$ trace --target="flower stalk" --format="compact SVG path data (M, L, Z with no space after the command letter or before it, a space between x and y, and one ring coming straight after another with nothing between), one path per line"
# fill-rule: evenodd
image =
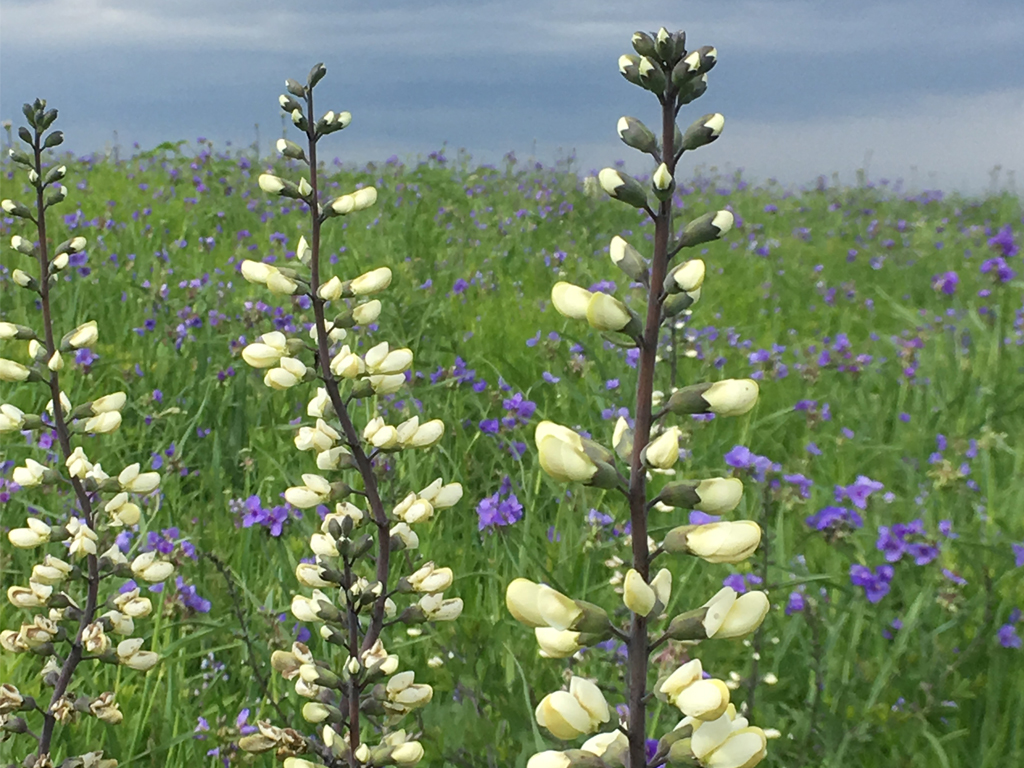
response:
M241 353L252 367L266 369L264 382L273 389L286 390L316 381L319 390L308 403L307 414L316 419L315 427L302 426L295 438L296 449L315 452L319 474L303 474L303 485L288 488L284 498L298 508L327 507L323 523L309 541L316 561L300 563L295 574L300 584L313 590L311 598L296 592L291 601L292 614L301 621L319 623L323 645L318 657L303 643L295 643L290 651L274 651L273 665L309 701L301 709L303 718L317 729L309 737L261 721L258 733L242 738L240 746L251 753L275 749L288 765L315 765L296 756L312 752L329 766L414 765L423 755L423 746L405 731L389 727L431 700L431 686L415 682L414 671L399 671L399 657L384 649L384 629L392 625L454 620L462 611L462 600L442 596L453 580L452 569L407 560L415 570L403 577L396 573L392 551L417 549L420 540L412 528L457 502L463 493L460 484L438 481L399 500L385 500L378 478L380 460L405 450L429 449L444 435L440 419L421 423L417 414L398 425L387 425L379 415L358 427L350 403L392 393L404 386L414 353L382 342L360 353L366 326L377 321L382 303L370 297L390 286L392 271L383 266L351 279L325 275L321 261L323 226L331 219L356 213L376 203L376 189L368 186L330 200L323 195L317 143L326 135L346 127L352 118L346 111L316 117L313 90L327 70L317 63L304 85L290 79L279 102L305 137L305 147L283 139L277 147L285 157L308 168L308 177L295 182L266 173L258 181L267 194L302 200L308 207L310 241L300 240L295 269L246 260L241 266L243 277L282 295L306 294L312 310L311 346L278 332L266 333ZM358 477L358 488L334 475L353 470ZM396 601L412 601L401 612ZM311 352L311 366L301 359ZM364 531L364 519L373 529Z
M682 250L717 240L731 228L734 216L728 211L709 212L689 222L675 236L673 217L677 164L683 153L716 141L725 123L722 115L705 115L684 133L675 124L679 109L705 92L707 74L718 56L711 46L687 54L684 32L671 33L663 28L654 34L637 32L632 39L636 54L620 57L620 71L628 81L657 95L660 107L660 138L634 117L620 118L617 131L625 144L652 157L657 165L648 186L620 171L606 167L597 180L609 197L645 212L654 224L653 250L648 260L618 236L608 249L613 263L644 289L645 310L637 312L621 299L560 281L552 290L552 305L564 317L586 321L597 330L622 334L637 350L638 375L632 424L620 417L609 448L566 427L542 421L535 434L542 470L555 480L622 490L628 503L631 559L624 577L616 577L629 618L626 628L617 627L604 609L525 579L516 579L507 588L506 603L513 617L535 630L542 656L564 658L612 637L626 638L625 715L618 727L589 739L579 750L547 751L532 756L527 768L582 766L648 768L669 764L751 768L765 756L765 733L749 726L730 699L729 687L721 680L705 678L697 658L650 686L652 651L663 643L742 637L758 629L769 609L764 592L738 593L726 587L701 606L675 616L660 630L674 582L668 566L653 574L651 564L656 555L700 557L710 563L737 563L753 555L761 541L761 526L751 521L676 526L660 545L649 537L649 514L688 509L705 514L728 514L742 501L742 482L734 477L662 482L652 473L672 471L679 460L681 429L669 420L691 414L744 415L754 407L759 390L753 380L706 382L675 389L675 370L667 371L673 389L662 410L654 412L662 325L674 325L699 300L705 276L705 264L698 258L669 269L672 258ZM545 696L536 712L537 723L561 740L592 733L610 720L603 695L574 675L568 690ZM649 703L655 697L678 708L685 719L662 737L652 759L648 761ZM625 478L616 465L617 459L628 464ZM581 699L580 691L598 692Z
M175 567L147 552L130 563L113 541L118 528L138 522L139 508L129 497L150 494L159 484L158 473L139 473L136 463L112 479L73 442L83 434L107 434L119 428L125 393L108 394L74 407L62 388L63 353L93 344L99 335L95 321L87 322L58 337L53 312L53 295L58 273L68 265L69 255L85 250L87 240L79 236L55 246L52 259L47 227L47 209L64 201L68 192L61 183L67 171L63 165L46 170L44 152L63 143L61 131L46 132L57 118L57 109L47 109L43 99L22 108L29 124L18 131L29 152L11 146L8 153L16 165L24 167L35 192L34 209L14 200L2 200L2 210L35 225L37 244L15 234L11 243L13 251L33 260L38 277L15 268L15 284L39 296L42 342L33 328L19 325L5 339L28 340L29 366L3 359L3 380L29 387L38 381L49 389L50 403L41 414L27 414L9 404L0 404L2 431L53 429L63 467L48 467L30 458L13 473L23 488L60 489L70 487L74 500L73 512L61 521L28 517L25 527L12 529L7 536L14 547L31 551L66 541L69 563L48 553L32 569L28 587L10 586L7 600L18 609L48 609L17 629L0 631L0 648L11 653L34 653L46 659L41 682L52 689L45 707L8 684L5 692L20 705L0 712L0 724L35 738L33 765L49 765L58 724L67 724L80 708L104 722L115 726L123 718L112 691L92 698L81 693L72 701L70 690L83 661L120 664L145 672L158 662L157 654L142 650L142 639L111 640L108 633L128 638L134 631L134 619L148 615L153 606L135 590L111 596L115 608L99 617L101 580L106 576L137 576L152 583L166 580ZM43 717L38 736L15 711L38 711Z

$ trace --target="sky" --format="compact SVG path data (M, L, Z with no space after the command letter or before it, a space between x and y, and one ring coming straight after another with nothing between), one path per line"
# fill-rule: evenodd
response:
M741 170L752 182L773 179L796 189L824 175L852 185L861 167L873 181L902 179L907 190L938 189L976 194L1024 180L1024 1L1004 0L708 0L702 3L586 0L471 0L378 2L249 0L4 0L0 8L0 118L19 121L21 103L40 96L59 109L68 147L77 152L106 151L116 142L127 149L200 136L239 147L260 139L265 152L283 129L277 99L287 76L303 81L312 64L323 61L329 73L316 90L318 110L349 110L354 118L348 129L329 138L326 153L354 162L423 156L446 145L449 158L462 148L480 162L498 163L508 151L550 163L574 153L581 174L624 159L633 171L650 171L640 156L620 143L614 129L621 114L656 124L657 102L618 75L617 62L635 30L685 29L690 49L713 44L720 54L706 94L679 114L682 128L709 111L726 115L725 130L717 143L687 155L686 173Z

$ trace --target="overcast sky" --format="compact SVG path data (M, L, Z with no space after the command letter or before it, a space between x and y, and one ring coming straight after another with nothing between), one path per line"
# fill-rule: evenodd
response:
M723 169L741 168L755 180L773 177L795 186L835 172L848 184L867 159L870 178L903 178L908 187L980 192L987 189L993 165L1024 174L1024 2L1017 0L714 0L699 2L568 0L348 2L341 0L4 0L0 8L0 117L19 121L21 103L40 95L61 110L61 125L74 151L104 150L117 130L122 146L202 137L250 145L258 122L264 146L281 134L279 96L286 76L303 80L313 62L325 61L329 76L317 89L319 108L352 111L353 125L328 140L327 153L358 161L424 155L447 143L449 156L462 147L484 162L497 162L508 150L550 162L575 150L582 172L637 156L618 142L614 127L620 114L655 123L655 100L621 78L616 63L635 29L685 28L690 49L711 43L720 51L707 93L679 116L683 127L705 112L720 111L728 118L722 139L691 157Z

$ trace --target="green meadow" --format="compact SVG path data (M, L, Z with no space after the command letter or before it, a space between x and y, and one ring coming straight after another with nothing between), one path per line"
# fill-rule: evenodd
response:
M764 766L1003 768L1024 763L1024 622L1024 297L1021 199L1007 192L972 198L881 183L842 188L824 181L797 191L687 166L674 201L680 222L727 207L737 222L728 236L686 254L708 264L701 299L665 340L656 389L752 375L762 390L756 410L737 419L676 419L686 438L676 477L739 476L745 481L745 499L729 519L758 519L766 533L759 554L742 565L715 565L667 554L655 561L676 576L668 616L700 606L723 585L767 589L774 606L759 631L745 640L704 642L698 650L705 670L727 681L753 724L776 730ZM380 464L382 490L391 505L440 477L463 484L464 498L420 530L420 549L400 555L452 567L465 610L457 622L390 629L388 648L434 690L432 703L402 723L422 735L426 766L522 768L531 753L559 745L534 722L534 706L572 671L598 681L610 704L623 702L624 650L612 641L563 660L541 659L531 633L505 609L505 586L519 575L626 613L615 590L625 569L628 512L618 495L555 482L539 470L532 431L543 418L587 432L607 444L618 416L629 417L638 375L631 355L550 307L550 288L558 279L642 300L607 255L615 234L649 254L653 230L643 213L611 201L568 161L553 167L509 158L498 168L439 151L428 158L355 166L338 161L324 163L329 194L376 185L377 206L331 223L322 244L324 273L349 278L383 265L394 271L379 321L348 340L363 351L382 339L416 353L411 382L398 394L358 401L356 419L442 418L448 427L438 447ZM88 694L115 690L125 720L115 728L89 717L58 732L57 756L101 748L123 766L271 766L274 756L239 752L237 739L262 717L310 733L291 685L270 669L270 654L314 630L291 617L296 570L321 519L285 504L281 494L312 466L292 445L312 389L270 390L240 356L243 346L274 328L304 338L313 314L303 299L272 295L239 275L244 258L288 266L310 222L295 202L262 194L255 180L266 169L297 179L298 165L201 143L179 142L128 157L67 157L69 199L51 210L51 239L88 238L55 289L57 329L97 320L99 341L68 360L61 375L73 404L121 390L129 395L118 432L79 443L112 474L135 461L164 474L159 492L145 499L141 523L117 540L129 552L157 548L177 565L138 631L162 661L145 675L113 665L85 664L75 685ZM6 534L30 516L59 517L75 499L66 487L20 489L12 482L12 467L54 454L47 430L0 435L0 578L5 587L26 582L34 553L9 547ZM6 246L14 234L34 239L24 220L1 219L0 320L37 327L40 313L10 275L26 258ZM0 653L0 679L46 701L38 656ZM40 414L49 396L39 385L3 383L1 401ZM24 171L4 161L2 197L28 198ZM654 656L659 674L673 671L692 649L668 642ZM679 510L651 513L654 539L688 520ZM672 706L652 702L652 738L681 718ZM2 764L20 762L29 744L20 737L0 742ZM30 613L2 602L0 628L15 630ZM3 356L27 362L24 342L4 341Z

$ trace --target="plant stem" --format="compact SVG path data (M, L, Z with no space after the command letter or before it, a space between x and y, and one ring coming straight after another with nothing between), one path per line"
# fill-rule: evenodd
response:
M671 224L671 199L660 202L658 213L654 216L655 234L646 319L640 350L633 447L629 491L633 568L649 583L650 557L647 528L646 471L641 460L641 453L650 440L652 421L652 396L660 327L661 292L667 270L669 233ZM630 768L646 767L646 690L648 659L650 651L646 617L634 615L628 643L628 731ZM662 157L673 158L675 88L669 85L669 91L662 103ZM668 171L674 172L674 159Z
M320 248L322 219L319 209L319 204L315 124L312 89L307 92L307 131L311 194L310 200L311 216L311 298L317 332L317 357L319 371L329 398L341 425L346 442L351 450L364 485L364 491L377 530L376 580L382 584L382 590L371 611L370 622L360 646L350 649L352 656L358 659L358 651L370 648L378 638L383 628L390 567L390 524L385 511L371 461L365 452L336 380L330 370L330 357L324 308L326 302L317 295L320 284ZM350 765L358 766L354 753L359 744L360 727L358 693L354 688L350 691L349 716L350 743L352 754L349 758ZM358 633L358 618L354 632Z
M49 753L57 718L52 713L53 707L64 694L82 657L82 637L86 627L92 623L98 603L99 574L98 559L95 555L87 555L87 595L86 604L79 621L79 626L70 652L62 665L49 706L44 713L44 723L37 754L40 758ZM57 349L54 338L51 308L49 298L49 265L43 188L40 184L36 191L36 222L39 241L38 260L40 268L40 292L47 360L51 359ZM61 407L59 376L58 371L51 371L49 383L53 406L54 424L62 454L66 460L72 453L69 430ZM94 530L93 512L88 494L78 478L70 478L80 508L88 526ZM33 145L35 171L42 179L42 132L35 129Z

